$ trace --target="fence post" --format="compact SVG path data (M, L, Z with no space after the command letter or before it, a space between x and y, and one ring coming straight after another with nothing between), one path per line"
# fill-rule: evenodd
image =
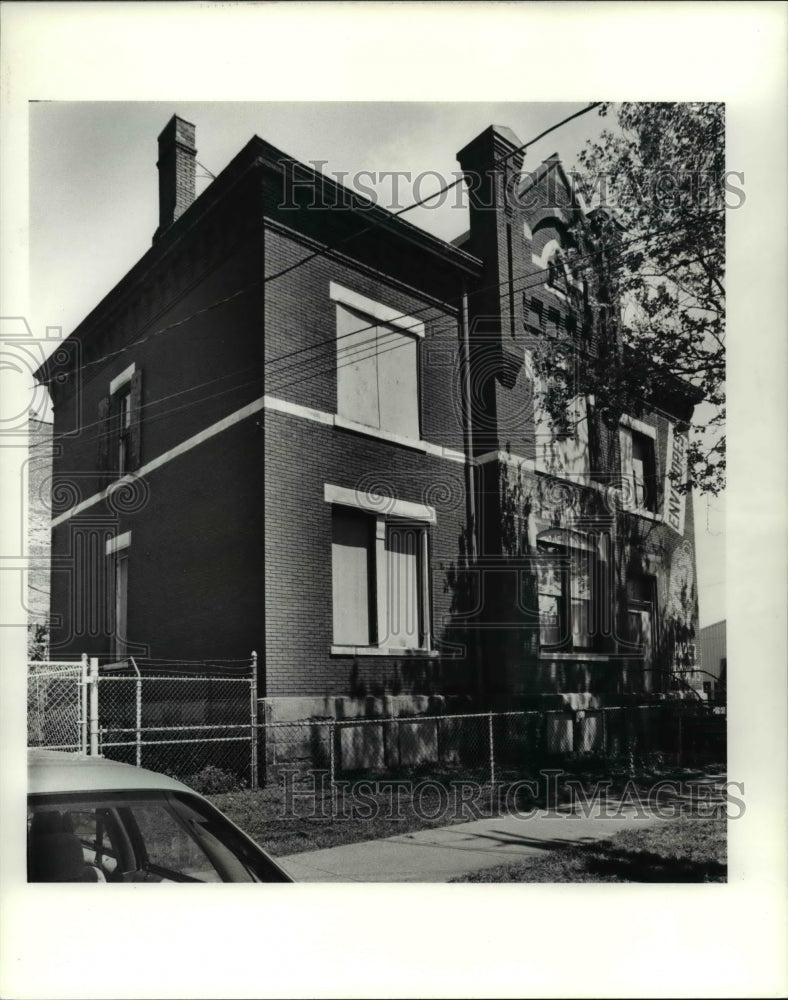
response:
M495 769L494 748L493 725L493 714L491 710L488 714L489 755L490 775L490 779L491 787L495 782Z
M40 746L45 745L44 732L44 724L46 716L46 686L42 695L41 677L38 670L34 670L33 676L35 680L35 743ZM28 686L30 683L29 665L28 666Z
M142 744L141 740L142 720L142 687L141 674L133 657L130 657L130 661L134 667L136 675L135 690L135 705L136 711L135 715L136 735L136 767L142 767Z
M250 705L250 731L251 735L250 758L251 788L258 788L258 711L257 698L258 682L257 678L258 656L256 651L252 651L251 660Z
M88 714L89 710L88 691L89 674L88 673L88 657L86 653L82 653L81 659L80 697L81 703L80 734L79 733L80 744L80 752L87 755L88 743Z
M90 692L90 710L89 714L90 748L89 752L91 756L99 756L99 699L98 682L99 678L98 669L98 659L91 656L89 670Z
M333 801L335 777L336 766L335 761L335 724L333 721L329 723L329 765L332 800Z
M331 720L328 724L329 752L329 762L330 796L332 818L337 815L335 780L336 774L335 724Z

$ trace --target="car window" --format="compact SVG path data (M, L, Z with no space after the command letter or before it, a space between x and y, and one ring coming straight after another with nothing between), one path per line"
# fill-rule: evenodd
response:
M149 869L160 872L165 877L174 873L204 882L222 882L220 874L187 827L179 822L171 811L162 803L136 805L132 813L144 845Z
M247 841L217 810L190 793L140 792L130 790L100 793L40 793L30 796L28 814L28 880L38 882L100 881L119 882L227 882L288 881L287 877L254 845Z
M110 833L116 824L109 809L97 809L88 811L69 811L73 831L79 838L83 848L83 855L89 863L100 865L106 874L114 873L118 865L117 850Z
M112 811L106 808L39 808L28 810L28 859L35 881L105 881L119 871L122 857L122 839Z

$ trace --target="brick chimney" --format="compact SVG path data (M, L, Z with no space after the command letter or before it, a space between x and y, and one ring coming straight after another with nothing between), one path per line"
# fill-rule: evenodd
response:
M157 164L159 175L159 198L160 218L159 225L153 237L154 242L189 208L195 197L195 159L196 155L195 140L195 126L174 114L158 137L159 157Z

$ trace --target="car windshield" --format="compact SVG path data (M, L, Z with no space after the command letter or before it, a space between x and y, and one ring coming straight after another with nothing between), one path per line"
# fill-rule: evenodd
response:
M84 794L32 795L28 802L28 880L34 882L227 882L284 881L280 871L209 804L188 793L160 791Z

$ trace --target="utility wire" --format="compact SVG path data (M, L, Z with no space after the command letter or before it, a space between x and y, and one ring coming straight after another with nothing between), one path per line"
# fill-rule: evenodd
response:
M123 353L132 347L143 344L153 337L177 328L196 316L203 314L234 299L258 286L260 282L256 281L227 297L211 304L175 322L143 336L120 349L81 365L80 371ZM594 102L553 125L532 139L506 154L494 162L493 167L505 162L514 155L525 150L547 135L573 120L600 106L601 102ZM286 274L310 260L336 250L336 246L325 246L283 270L263 278L262 283L264 284ZM451 184L392 214L392 218L401 215L451 189L465 179L461 177ZM377 222L362 230L343 239L338 245L380 226L382 222ZM301 349L302 352L313 348L309 347ZM275 363L279 358L266 363ZM501 282L498 286L502 286L508 282ZM401 318L407 318L404 313ZM43 384L49 383L50 379Z
M345 355L342 348L336 355L333 349L328 353L315 358L307 359L305 362L306 366L318 364L331 358L333 363L327 368L320 368L309 373L304 377L283 383L276 383L272 385L265 384L265 390L281 391L280 390L329 372L336 367L346 367L343 364L335 365L334 360L343 360L348 356L352 360L345 362L349 365L373 356L377 352L373 351L365 357L359 356L365 347L370 347L380 339L376 336L360 343L352 344L347 345L349 350ZM151 400L141 405L138 409L142 410L147 408L196 390L237 374L242 374L248 371L254 370L259 368L258 362L248 366L194 385L184 390ZM311 345L307 348L303 348L290 354L282 355L266 364L289 359L289 357L302 353L307 350L313 350L318 347L329 345L334 346L338 340L354 336L358 336L359 333L369 330L377 329L378 324L373 324L369 326L361 328L348 334L345 334L340 337L328 338L314 345ZM233 391L244 386L259 382L258 378L222 392L216 393L176 408L166 411L166 415L170 414L189 407L205 400L213 398L217 396L223 395L228 391ZM549 273L549 269L545 268L537 271L519 275L512 281L515 283L521 281L527 282L541 275ZM545 285L547 281L543 278L521 286L514 289L518 294L529 289ZM656 235L660 232L656 232L643 236L635 237L628 241L617 245L619 247L642 241ZM243 289L231 296L212 304L194 315L200 314L227 301L228 301L247 289ZM476 291L489 290L495 288L502 288L510 284L509 280L492 284ZM417 310L413 311L408 314L403 314L401 318L406 318L409 316L415 315L422 311L435 308L434 306L430 305L421 310ZM603 248L582 256L589 259L604 252L608 248ZM102 421L97 420L90 423L83 425L82 430L86 430L100 425ZM272 373L273 378L281 374L296 365L290 365ZM69 432L64 432L59 435L53 435L52 442L70 436ZM191 317L187 317L172 326L176 326L180 325ZM96 440L102 435L100 434L86 440ZM145 339L148 339L155 334L148 334ZM149 420L158 418L159 416L146 418ZM111 357L118 352L114 352L107 357ZM392 331L390 332L395 334L399 331ZM575 261L571 264L574 268ZM576 258L577 261L583 258ZM164 332L163 330L155 333ZM676 226L669 228L678 228Z
M570 121L598 107L601 102L596 102L584 108L552 126L537 136L493 163L492 169L507 161L511 156L523 151L540 139ZM396 218L451 190L466 180L464 174L451 183L444 186L427 196L393 213L390 217ZM265 278L265 282L271 281L290 273L300 266L325 254L327 248L321 248L297 262ZM382 225L382 222L375 222L370 225L343 238L337 245L342 245L350 240L366 234Z
M529 147L549 134L571 121L583 115L600 106L604 102L593 102L554 125L550 127L526 143L502 157L496 162L496 166L505 162L510 158L520 152L524 151Z
M520 274L514 278L475 289L473 293L511 286L513 293L518 294L533 288L545 285L545 280L540 275L549 275L551 268L545 268ZM325 339L268 360L265 363L266 368L310 351L314 351L324 345L333 345L338 341L346 337L356 336L360 333L374 330L382 324L374 323L346 334ZM570 263L570 270L585 273L590 269L592 259L608 251L608 246L574 258ZM617 244L616 250L658 236L661 232L654 232ZM407 319L434 307L428 306L420 310L415 310L393 319ZM272 372L273 376L279 374L303 362L294 362ZM303 363L308 364L316 359L308 358ZM435 321L435 325L439 324L443 319ZM527 282L519 286L518 282ZM539 279L531 282L535 278Z
M184 325L196 317L207 313L238 298L244 294L260 286L262 280L258 279L235 292L165 326L144 335L117 350L85 362L73 370L79 372L119 356L136 346L140 346L154 338ZM701 216L622 241L612 246L615 250L691 225L718 212L709 212ZM607 252L612 247L607 244L594 251L575 257L571 263L571 269L576 270L579 262L590 260ZM313 349L321 342L267 360L264 364L272 365ZM428 305L419 309L393 317L392 320L412 318L437 307L433 305ZM507 280L472 290L474 294L497 287L503 287L511 283ZM544 268L518 277L513 281L540 274L549 274L550 268ZM49 384L56 376L43 380L41 384ZM339 338L326 338L325 343L334 342ZM370 324L367 329L373 330L377 324ZM333 248L325 248L323 252ZM264 277L263 283L269 279Z

